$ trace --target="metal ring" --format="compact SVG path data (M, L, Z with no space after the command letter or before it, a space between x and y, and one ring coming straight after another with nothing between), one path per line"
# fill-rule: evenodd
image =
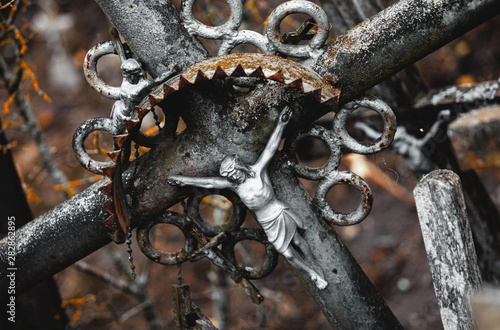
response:
M340 162L342 155L341 150L337 143L337 141L332 134L332 132L321 126L314 126L309 129L299 131L288 141L286 147L288 151L290 159L296 159L295 153L297 142L302 138L306 136L316 137L326 143L330 151L330 156L326 164L317 168L310 167L299 163L291 163L292 168L297 175L308 180L321 180L328 176L331 172L336 171Z
M226 22L219 26L208 26L195 19L193 13L193 6L196 0L184 0L181 5L181 14L184 25L190 34L198 35L199 36L210 39L220 39L230 35L238 30L242 22L242 18L243 6L241 0L226 0L231 10L230 16Z
M150 259L158 263L166 265L175 265L186 261L189 255L194 252L197 247L197 242L188 229L189 225L184 217L178 213L170 211L166 211L154 220L141 225L137 230L137 241L142 252ZM180 250L175 252L165 252L158 249L153 246L149 238L149 234L152 227L158 223L171 224L179 228L183 232L185 239L184 247Z
M103 161L97 161L91 158L89 154L85 151L84 143L89 134L95 131L104 131L112 134L113 128L112 120L109 118L92 118L81 124L74 133L72 141L72 148L77 161L84 167L93 173L101 175L105 175L102 169L115 165L114 161L101 162Z
M334 173L331 177L321 181L317 189L315 198L317 199L323 217L337 225L342 226L347 226L359 223L367 217L371 210L373 199L371 190L366 181L356 174L348 171ZM339 184L349 184L358 190L361 197L361 201L357 209L350 213L345 213L334 211L329 205L326 200L326 194L332 187Z
M105 83L99 75L97 71L97 63L99 59L103 56L113 54L118 54L115 48L115 41L105 41L97 44L92 47L87 53L85 57L83 68L85 77L90 86L99 93L104 96L108 98L118 100L120 97L120 87L111 86Z
M230 54L232 50L238 45L243 44L249 44L253 45L259 49L263 54L268 54L273 55L275 52L271 46L268 40L262 35L256 32L248 30L241 30L237 34L223 40L218 51L218 55L225 55Z
M272 244L267 241L267 237L263 230L255 228L241 228L241 230L234 232L230 232L228 238L222 243L222 251L225 257L227 257L237 268L245 273L244 277L251 280L258 279L268 276L275 268L277 264L279 255L272 245ZM242 240L251 240L256 241L265 245L266 254L264 263L258 267L251 267L238 264L235 256L234 249L235 245Z
M238 230L245 219L246 213L246 209L241 202L237 203L234 197L224 192L215 192L212 194L217 194L225 197L230 200L233 206L233 213L231 219L227 222L221 225L212 225L203 220L199 212L199 206L202 199L212 193L201 193L200 191L196 191L193 196L190 197L187 203L188 215L189 217L194 223L206 236L211 237L215 236L223 231L229 232Z
M374 99L366 97L350 102L343 107L335 116L333 123L333 130L334 132L342 142L344 146L356 153L361 154L372 154L377 153L386 148L392 143L396 130L396 120L395 115L390 107L386 103L379 99ZM347 119L352 112L359 107L365 107L374 110L382 117L384 124L384 128L380 137L372 142L364 144L351 137L347 131L346 126Z
M321 48L327 39L330 28L329 22L326 14L320 6L308 1L295 1L286 2L280 5L273 10L268 19L266 31L267 38L277 51L286 55L296 57L310 57ZM294 13L300 13L307 14L313 18L318 26L324 28L326 32L317 31L311 40L307 45L293 45L281 43L281 37L280 24L285 17Z

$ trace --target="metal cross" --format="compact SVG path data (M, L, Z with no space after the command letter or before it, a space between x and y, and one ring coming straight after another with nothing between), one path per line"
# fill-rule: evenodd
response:
M331 132L319 126L300 132L287 144L286 164L296 174L305 178L320 181L315 200L324 218L338 225L353 225L365 219L371 209L372 197L370 188L362 178L351 172L338 172L343 148L362 154L373 154L389 146L395 134L395 117L391 109L381 100L363 98L348 104L339 111L337 107L340 89L333 88L307 67L310 60L316 61L324 52L323 46L329 29L328 19L320 7L307 1L292 1L281 4L270 15L265 36L252 31L238 30L242 20L242 6L240 1L228 0L232 13L226 23L218 27L209 27L195 20L192 11L194 0L183 1L181 12L185 27L192 35L223 40L217 56L193 65L156 88L137 106L135 114L131 109L152 85L158 85L172 75L172 68L153 81L146 80L138 61L121 56L124 81L120 89L107 86L97 74L97 62L102 55L112 53L124 54L124 47L116 36L113 48L109 42L97 45L89 51L84 69L92 87L105 96L119 99L113 108L111 119L99 118L84 123L75 133L74 142L75 154L80 163L94 173L107 175L112 181L100 190L111 199L102 206L111 214L105 225L114 231L111 236L117 243L122 243L131 223L130 209L133 196L125 194L121 178L122 169L129 166L130 141L152 147L167 139L175 139L175 136L146 136L139 131L142 118L157 105L165 109L174 95L184 89L189 90L210 82L215 85L221 83L236 89L241 86L254 89L261 83L276 82L295 89L312 101L337 111ZM186 176L170 176L167 180L171 185L188 185L220 191L228 188L234 191L257 218L274 247L287 258L292 265L305 271L320 291L327 286L322 269L318 267L306 240L297 232L297 228L307 230L308 226L297 211L288 211L289 207L276 199L267 171L268 165L277 150L286 123L290 120L295 104L278 116L278 123L257 162L248 168L241 164L236 156L225 155L222 161L220 174L227 177L197 178ZM276 264L272 252L268 253L266 270L254 271L255 275L244 266L235 264L234 252L227 248L216 248L229 237L245 231L240 220L214 231L187 216L164 215L145 223L139 230L139 238L143 252L153 260L166 264L176 264L206 256L216 265L227 271L236 282L261 277L270 273ZM360 143L350 136L346 129L346 123L350 114L360 106L375 110L383 119L384 127L380 137L368 144ZM282 44L279 26L282 20L293 12L309 14L324 31L318 30L307 45ZM296 141L306 135L314 136L326 142L332 152L329 161L320 169L312 169L299 164L294 157ZM158 222L175 224L185 234L186 244L182 250L172 253L157 250L149 243L149 229ZM360 191L361 203L355 211L347 214L334 211L326 201L326 193L336 184L348 184ZM115 151L109 154L112 162L99 162L91 159L83 147L84 139L94 130L105 130L115 137ZM248 43L257 46L264 54L239 54L227 55L237 44ZM244 112L238 133L242 134L257 117L249 118ZM303 59L302 64L271 55L276 53ZM268 112L271 117L279 106L261 106L260 112ZM128 62L134 64L134 73L124 69ZM239 151L239 157L248 158L249 154ZM229 137L228 143L239 144L236 139ZM198 205L191 203L189 208L196 209ZM251 287L254 292L254 286L246 282L245 287ZM262 244L268 244L260 233ZM247 95L246 100L251 99L253 95Z

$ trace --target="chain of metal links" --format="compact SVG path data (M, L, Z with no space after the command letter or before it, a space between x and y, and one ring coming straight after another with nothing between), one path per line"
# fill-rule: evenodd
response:
M268 18L266 30L264 35L248 30L238 30L242 23L243 7L241 0L227 0L231 12L227 21L222 26L208 26L196 20L193 13L193 6L196 0L187 0L182 2L181 9L181 15L184 25L188 32L192 35L210 39L217 39L222 41L217 55L225 55L230 53L232 49L241 44L250 44L256 46L263 54L274 54L279 53L286 56L290 56L298 58L316 58L323 52L322 47L327 39L330 26L327 16L321 7L309 1L297 0L285 2L274 9ZM282 42L281 37L280 24L286 16L297 13L306 14L312 17L319 28L308 44L304 45L298 45L286 44Z
M396 131L396 119L392 110L386 103L379 99L375 99L364 97L346 104L335 116L333 122L333 129L329 130L321 126L314 126L309 129L297 132L288 142L286 146L290 159L296 159L295 152L298 140L306 136L315 137L325 142L330 151L330 156L327 162L322 167L314 168L290 161L289 164L298 176L310 180L320 181L316 192L315 199L322 213L322 217L337 225L344 226L357 224L366 218L371 209L373 199L371 190L367 183L357 174L347 171L339 171L338 167L343 156L342 149L345 148L359 154L376 154L391 144ZM362 143L351 137L346 128L346 123L349 116L359 107L367 108L375 111L382 117L384 128L380 137L369 143ZM344 213L333 210L326 200L326 195L331 188L340 184L347 184L355 188L360 193L361 201L355 212Z
M206 257L216 266L223 270L237 283L243 288L255 303L259 303L263 300L258 290L249 280L260 279L270 274L277 266L278 254L272 245L268 241L263 229L241 227L246 215L246 208L232 195L214 191L209 192L195 191L194 195L189 198L183 214L171 211L164 212L154 219L138 227L137 232L137 240L141 250L147 257L156 262L165 265L179 265L187 261L193 262ZM182 231L185 240L182 248L173 252L165 252L155 247L151 241L150 236L152 228L158 224L170 224ZM244 240L255 241L264 245L265 249L265 260L261 266L248 266L239 264L235 256L235 245ZM204 198L217 193L227 198L227 201L214 203L212 195L209 200L215 210L219 209L225 214L231 214L229 220L218 225L211 225L200 216L200 205Z
M197 191L188 201L185 215L170 211L163 213L155 219L138 228L138 241L142 251L148 258L165 265L174 265L188 261L198 260L201 256L213 260L219 257L222 262L220 267L236 278L259 279L270 274L277 264L278 254L267 240L263 230L254 228L240 228L245 219L246 209L241 203L237 203L233 196L227 195L227 198L232 200L232 216L228 221L220 225L211 225L200 216L199 209L202 199L212 193ZM185 238L184 246L180 250L173 252L164 252L154 247L150 240L150 232L153 226L160 223L171 224L181 230ZM235 245L242 240L253 240L265 245L266 255L264 263L257 267L249 267L237 263L234 250ZM215 244L210 240L215 238L221 245L221 249Z

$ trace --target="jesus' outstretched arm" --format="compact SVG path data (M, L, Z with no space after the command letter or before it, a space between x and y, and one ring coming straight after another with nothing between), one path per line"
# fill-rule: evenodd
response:
M167 178L167 182L171 185L186 186L186 185L209 189L224 189L229 188L233 185L225 178L221 177L191 177L176 175L172 175Z
M282 136L284 129L289 121L291 117L292 111L289 107L285 107L279 116L278 122L265 147L259 158L256 163L253 167L256 168L256 167L264 170L266 169L270 161L276 152L279 146Z

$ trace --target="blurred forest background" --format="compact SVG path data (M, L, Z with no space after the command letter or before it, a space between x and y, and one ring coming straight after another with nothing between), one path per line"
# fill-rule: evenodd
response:
M71 149L71 138L76 128L88 118L109 116L113 101L103 97L88 86L82 72L83 59L88 49L98 42L112 39L109 30L111 25L95 2L79 0L41 0L27 3L14 22L20 33L19 40L0 40L0 54L11 71L15 69L18 51L22 50L24 71L21 87L33 113L21 113L7 90L4 79L0 82L1 122L7 141L1 145L2 151L11 150L32 213L35 218L101 178L90 175L76 162ZM374 156L345 155L340 168L360 174L372 188L374 196L373 210L367 219L358 226L335 229L406 329L438 329L442 327L412 195L412 190L418 179L411 174L400 157L388 150ZM110 244L84 259L77 267L70 267L54 276L62 299L62 305L72 329L143 329L158 323L169 329L174 328L171 289L172 284L177 283L180 269L150 262L133 246L139 280L131 284L128 278L126 247ZM182 265L182 278L191 288L193 300L217 327L226 324L228 329L330 329L329 324L281 257L279 266L269 277L254 282L266 299L260 306L254 305L245 293L227 277L215 270L207 260ZM500 44L497 40L500 29L500 17L496 17L418 62L417 67L430 88L498 79L500 75ZM261 32L267 16L279 1L247 0L245 4L245 28ZM223 1L198 0L196 4L200 20L215 25L224 21L229 9ZM356 192L346 188L331 191L328 195L329 202L339 211L351 211L360 202ZM180 233L166 225L157 229L155 235L156 246L170 252L179 249L183 244ZM115 86L121 84L120 62L118 56L107 56L100 63L99 71L106 81ZM500 204L499 171L490 170L478 172L498 208ZM206 201L201 208L205 217L217 216L221 206L212 199ZM43 132L49 149L40 148L40 139L29 120L30 115ZM54 178L54 168L49 169L40 154L49 152L53 155L52 166L63 175ZM262 249L250 243L251 256L257 265L262 258ZM302 161L312 166L322 165L326 158L310 157ZM291 16L286 22L291 32L303 22ZM11 9L6 1L2 1L2 14L7 18ZM312 194L316 185L312 182L302 181ZM216 53L215 43L209 42L207 46L212 54ZM104 272L112 275L106 282L98 275ZM112 285L113 281L124 285L126 289L119 289ZM93 267L85 273L80 269ZM221 312L228 314L223 317L217 315Z

